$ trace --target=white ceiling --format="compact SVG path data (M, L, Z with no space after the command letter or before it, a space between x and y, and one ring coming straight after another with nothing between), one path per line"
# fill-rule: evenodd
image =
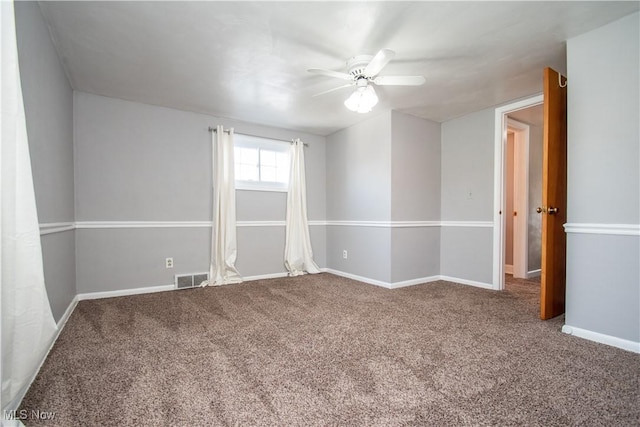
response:
M639 2L375 2L43 2L39 3L73 88L81 91L325 135L354 124L382 111L393 109L439 122L541 91L542 69L547 66L565 72L565 40L637 11ZM396 57L379 75L424 75L428 81L421 87L376 87L380 102L369 115L350 112L342 104L352 89L344 89L314 98L313 94L341 85L345 82L308 73L307 68L326 68L344 72L347 58L360 54L374 54L383 47L396 51Z

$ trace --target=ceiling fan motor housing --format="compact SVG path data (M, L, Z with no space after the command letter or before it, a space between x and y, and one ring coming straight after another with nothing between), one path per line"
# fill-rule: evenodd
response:
M353 76L355 80L372 77L373 76L365 76L364 71L373 58L373 56L369 55L360 55L350 58L347 62L347 69L349 70L349 74Z

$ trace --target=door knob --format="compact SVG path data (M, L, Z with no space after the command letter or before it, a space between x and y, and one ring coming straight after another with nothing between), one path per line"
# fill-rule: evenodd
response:
M559 209L556 207L548 207L550 208L542 207L537 207L536 212L539 213L548 213L549 215L553 215L557 213Z

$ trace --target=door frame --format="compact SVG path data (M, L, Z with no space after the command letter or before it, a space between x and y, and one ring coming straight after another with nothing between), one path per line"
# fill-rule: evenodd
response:
M517 215L514 220L513 233L513 277L527 278L528 274L528 249L529 199L529 148L530 126L511 118L507 118L507 129L514 133L514 195L515 195L513 203ZM506 215L504 219L506 222Z
M502 106L495 108L494 163L494 208L493 231L493 288L496 290L504 290L505 241L505 214L505 196L504 192L505 176L505 151L507 127L507 114L522 109L542 104L544 100L543 94L539 94Z

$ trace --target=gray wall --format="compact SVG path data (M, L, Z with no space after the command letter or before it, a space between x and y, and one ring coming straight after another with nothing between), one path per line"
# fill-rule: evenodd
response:
M440 124L412 116L393 111L391 117L391 221L440 221L440 195L441 179L440 175L441 139ZM413 227L409 228L391 228L391 282L399 282L438 275L440 268L440 231L438 227Z
M358 124L339 131L327 137L327 192L330 196L327 202L327 219L346 221L382 221L391 219L391 112L386 112L370 118Z
M16 27L21 79L38 215L40 223L74 222L73 93L50 38L38 4L34 2L15 2ZM46 286L54 318L59 320L76 294L75 271L75 240L73 231L42 235L43 262Z
M391 217L391 112L386 112L327 136L327 221L389 221ZM385 282L391 282L390 250L390 229L355 225L329 225L327 229L327 266L336 270ZM342 257L343 250L348 250L348 260Z
M327 260L329 268L387 283L395 283L439 275L440 239L439 227L410 226L395 227L407 221L438 221L440 214L440 124L393 111L383 113L327 137L327 220L332 221L352 221L360 224L329 225L327 232ZM375 226L366 226L367 221L380 222ZM348 260L342 257L343 250L348 250Z
M567 44L568 64L568 224L601 224L605 229L612 224L625 224L636 225L640 223L640 136L638 119L640 115L639 34L639 14L636 13L603 27L569 40ZM567 298L566 321L568 325L640 343L640 271L639 237L580 233L569 233L567 244Z
M76 170L76 221L211 221L211 135L207 128L219 124L234 128L236 132L287 140L298 136L310 145L305 149L307 180L308 212L309 220L324 220L326 207L325 170L325 138L321 137L167 108L148 105L79 92L75 92ZM83 229L77 231L78 258L77 263L78 293L106 291L172 284L173 275L208 271L211 228L130 228L113 230ZM284 226L238 227L238 269L243 276L283 273ZM285 221L286 193L237 190L237 221ZM315 260L321 266L326 265L326 243L323 226L311 226L311 234ZM174 269L164 269L165 257L174 257Z
M442 123L441 196L441 221L458 221L462 222L493 221L494 151L494 109L490 108ZM492 248L493 237L491 228L443 226L441 230L441 255L440 270L442 275L489 284L492 283Z

